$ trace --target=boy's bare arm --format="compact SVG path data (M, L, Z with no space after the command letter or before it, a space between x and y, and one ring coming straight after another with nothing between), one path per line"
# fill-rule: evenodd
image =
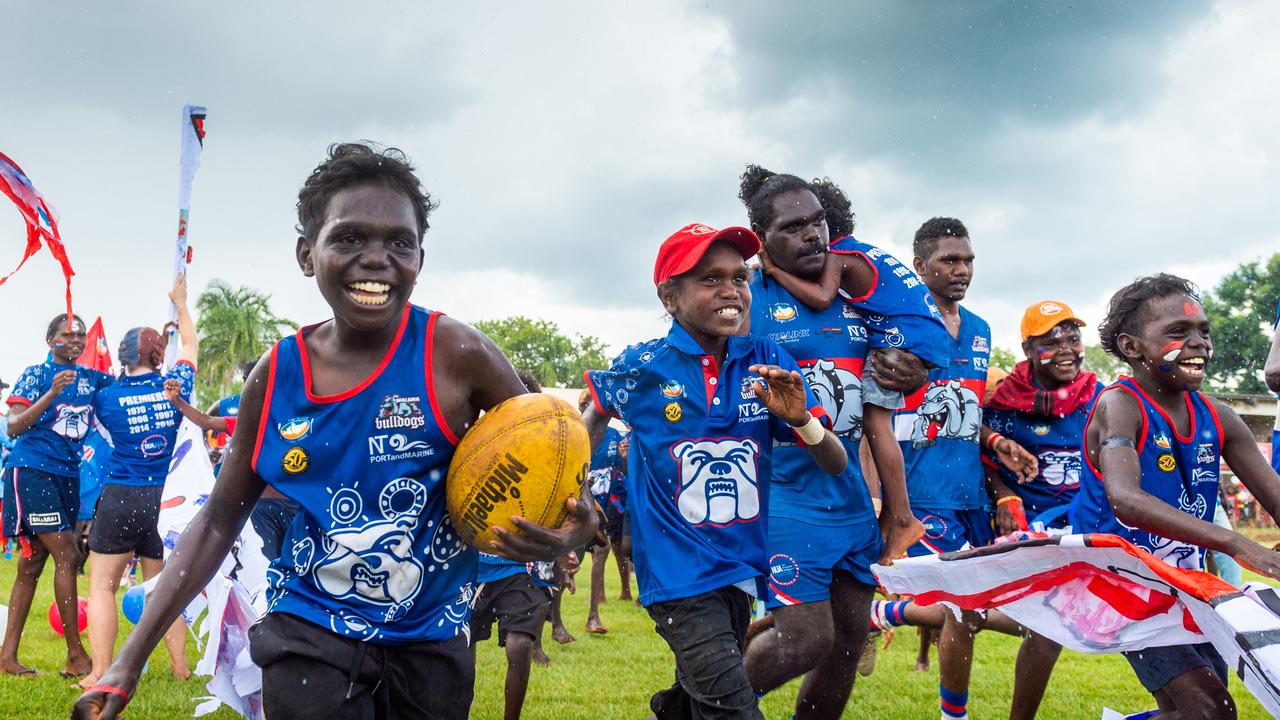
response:
M39 397L35 403L25 406L20 403L12 404L8 417L7 431L11 438L16 438L26 433L35 424L66 386L76 381L77 376L75 370L69 369L56 373L51 382L50 390Z
M1103 477L1107 498L1117 519L1127 525L1138 527L1164 537L1227 553L1243 566L1270 577L1280 578L1280 556L1237 533L1185 513L1141 489L1141 468L1136 446L1142 426L1141 410L1131 395L1117 392L1105 394L1099 401L1094 417L1085 433L1087 442L1091 439L1096 443L1099 468ZM1135 447L1120 443L1107 445L1108 438L1120 438L1134 443Z
M1273 333L1272 343L1264 367L1264 375L1267 386L1274 392L1280 392L1280 324L1279 323Z
M171 379L165 381L164 390L166 397L181 413L185 417L201 429L208 432L227 432L227 419L220 417L216 417L202 412L185 401L181 396L181 383L177 380Z
M596 449L603 440L610 420L609 416L599 410L593 400L582 413L583 421L587 428L592 452Z
M761 253L762 263L767 274L775 279L790 293L806 306L816 310L825 310L832 304L841 285L844 262L844 256L829 253L826 258L821 276L816 282L803 279L780 268L769 260L767 253Z
M1280 511L1280 478L1258 449L1252 433L1238 414L1216 399L1207 398L1216 407L1223 430L1222 446L1223 458L1235 474L1267 511L1275 518Z
M805 428L813 418L808 409L804 380L798 372L771 365L753 365L748 370L759 374L765 382L755 382L752 391L771 413L787 422L804 439ZM829 429L821 428L821 437L816 443L809 437L805 443L810 454L820 469L827 474L836 475L844 471L849 459L842 443Z

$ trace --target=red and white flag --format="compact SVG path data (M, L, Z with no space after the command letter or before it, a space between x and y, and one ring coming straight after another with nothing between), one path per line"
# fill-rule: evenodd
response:
M1072 535L1000 544L963 552L898 560L891 567L873 566L880 583L890 592L913 596L920 605L942 602L954 609L978 610L999 609L1020 624L1068 648L1089 653L1113 653L1150 647L1211 642L1232 670L1273 716L1280 716L1280 594L1266 586L1241 590L1205 572L1173 568L1144 550L1112 534Z
M110 374L112 371L112 357L106 341L101 317L98 317L89 329L86 335L84 349L77 361L78 365Z

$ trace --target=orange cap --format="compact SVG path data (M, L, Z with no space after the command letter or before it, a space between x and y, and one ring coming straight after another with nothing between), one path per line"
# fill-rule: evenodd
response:
M1064 321L1070 321L1081 327L1087 325L1084 321L1075 315L1072 309L1065 303L1051 300L1045 300L1033 304L1025 310L1021 324L1021 335L1024 342L1029 338L1045 334Z

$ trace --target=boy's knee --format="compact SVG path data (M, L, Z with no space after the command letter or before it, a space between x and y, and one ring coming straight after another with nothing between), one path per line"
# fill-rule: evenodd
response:
M1178 705L1178 714L1191 720L1237 720L1237 711L1233 699L1225 687L1217 686L1201 687L1193 694Z
M534 637L524 632L513 631L506 633L504 649L509 662L521 662L531 660Z

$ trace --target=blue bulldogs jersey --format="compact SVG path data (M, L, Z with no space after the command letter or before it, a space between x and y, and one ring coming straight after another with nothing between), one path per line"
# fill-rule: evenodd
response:
M988 462L996 467L1006 486L1022 499L1027 518L1033 521L1041 513L1073 501L1079 487L1083 463L1081 446L1086 422L1096 400L1102 389L1100 384L1095 390L1093 399L1065 417L1046 417L1004 409L987 409L984 413L984 421L987 426L1017 443L1036 456L1038 461L1038 471L1035 479L1021 484L1014 474L987 455Z
M592 453L587 481L591 495L602 508L612 504L610 498L618 482L625 482L625 471L619 445L626 435L612 427L607 427L603 440Z
M23 467L63 476L78 476L82 444L91 427L94 399L98 391L115 381L111 376L85 367L62 365L49 361L40 364L26 368L19 378L7 402L11 406L23 405L30 406L51 389L53 376L64 370L74 370L78 378L66 386L30 429L15 440L14 448L5 463L5 467Z
M1178 434L1171 420L1162 408L1151 400L1132 378L1123 377L1104 391L1127 392L1137 401L1143 413L1143 428L1138 438L1138 451L1141 473L1141 489L1168 504L1207 522L1212 522L1218 498L1222 432L1218 416L1207 397L1197 391L1185 394L1192 421L1188 436ZM1115 516L1107 497L1101 474L1086 457L1076 511L1076 531L1084 533L1112 533L1148 550L1165 562L1180 568L1204 569L1204 549L1197 546L1166 538L1120 522Z
M181 385L180 395L189 402L194 385L195 369L189 362L180 361L164 376L154 372L136 376L127 376L100 392L95 399L95 411L99 422L113 449L107 464L105 484L133 486L162 486L166 479L181 419L180 411L164 396L163 385L167 379L177 379Z
M796 435L784 421L767 412L750 388L759 377L747 369L753 364L771 364L798 371L797 363L772 341L755 337L729 337L723 368L676 322L666 337L627 347L608 371L589 371L585 377L599 409L626 422L631 429L627 482L635 562L642 604L679 599L767 576L766 538L774 439L793 440ZM815 416L826 416L807 390L808 404Z
M953 342L930 292L912 269L881 249L849 236L832 242L828 248L832 253L860 255L872 265L876 274L875 284L869 293L859 298L845 298L861 310L869 330L871 349L891 347L909 351L936 367L944 367L951 362L950 348Z
M799 302L779 284L758 273L752 284L751 333L774 341L796 359L808 385L830 419L832 432L841 438L851 462L839 477L830 476L817 467L808 451L789 439L775 448L770 516L819 523L847 524L874 518L874 511L857 456L863 428L862 379L868 347L867 329L855 307L836 302L823 311L816 311Z
M988 323L961 306L959 335L953 339L948 334L950 361L944 366L931 370L925 386L906 398L905 407L894 417L895 433L902 447L908 494L912 506L933 509L971 510L990 508L979 446L990 352L990 332Z
M430 353L437 314L407 305L397 335L380 368L358 386L340 395L324 397L312 394L304 338L310 327L278 342L272 351L267 391L253 457L254 471L301 508L283 540L281 554L268 571L268 611L289 613L344 636L385 644L448 640L467 629L478 555L464 543L450 523L445 508L445 476L457 441L441 416L432 387Z

